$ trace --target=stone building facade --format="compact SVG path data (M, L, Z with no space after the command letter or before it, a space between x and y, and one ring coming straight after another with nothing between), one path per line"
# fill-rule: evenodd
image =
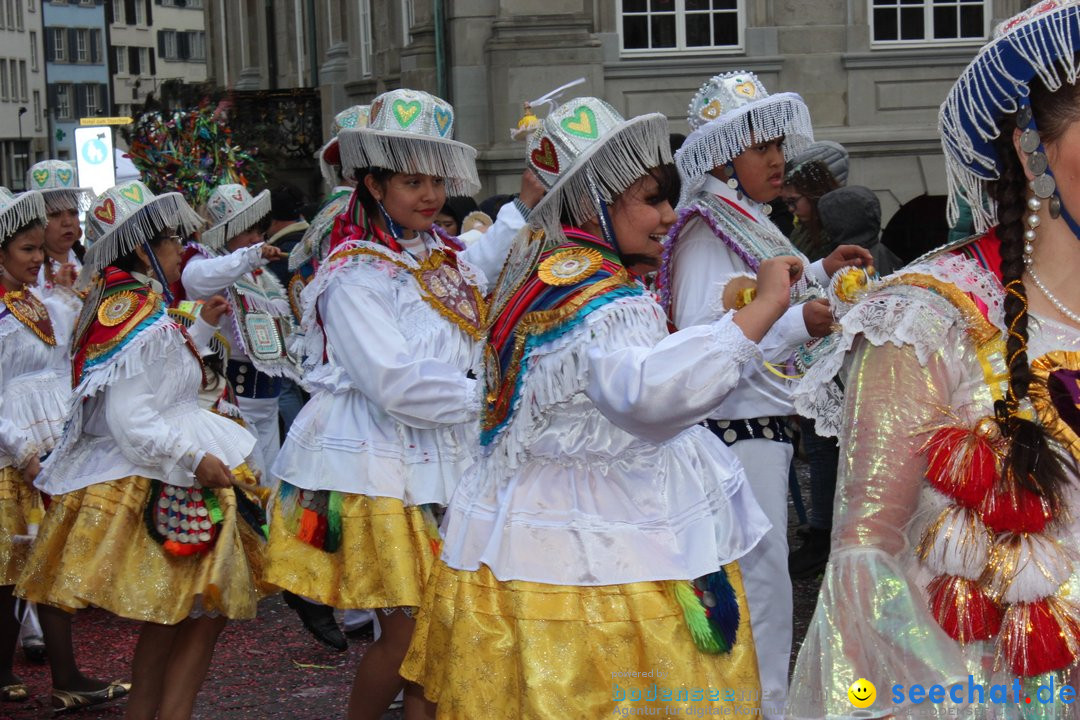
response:
M11 2L0 2L0 185L15 191L24 189L26 169L48 153L48 126L45 119L46 95L45 68L41 13L38 0L18 0Z
M852 153L850 182L871 186L882 200L884 218L914 197L945 193L943 162L936 125L936 110L953 81L998 21L1031 4L1025 0L543 0L273 0L206 0L210 73L219 85L239 89L319 87L325 132L335 111L400 85L444 93L458 111L456 137L477 147L485 193L514 191L523 161L523 146L510 140L509 131L521 116L522 102L581 76L587 81L571 92L601 96L627 115L659 110L671 118L673 132L686 132L686 108L690 97L708 75L740 68L756 72L771 91L799 91L809 104L818 138L841 141Z

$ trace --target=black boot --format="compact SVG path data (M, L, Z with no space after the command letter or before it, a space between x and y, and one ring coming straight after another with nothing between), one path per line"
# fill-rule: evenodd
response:
M802 546L789 554L789 574L792 579L807 579L815 577L825 569L830 554L830 530L810 527Z
M334 611L331 607L312 602L290 592L284 590L283 598L288 606L296 611L304 626L316 639L338 651L344 651L348 649L348 644L334 617Z

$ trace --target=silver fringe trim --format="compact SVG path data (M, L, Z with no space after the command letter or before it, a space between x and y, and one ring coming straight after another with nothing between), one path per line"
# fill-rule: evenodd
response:
M216 225L206 229L200 234L200 242L211 249L218 250L223 250L228 241L251 228L271 212L271 197L268 190L264 190L254 197L252 202L246 207Z
M60 212L70 210L76 210L80 212L86 212L90 207L94 197L93 191L88 188L74 188L72 189L48 189L39 191L43 195L46 209L48 213Z
M7 240L17 231L36 220L47 224L48 218L44 200L39 191L28 191L16 195L13 203L0 212L0 242Z
M93 242L87 251L82 269L76 283L76 289L86 289L100 272L111 263L130 252L165 228L176 228L184 235L189 234L204 224L204 220L190 208L180 193L170 192L156 197L130 216L121 220L118 226Z
M972 131L981 142L990 142L998 136L997 120L1018 110L1018 99L1029 94L1029 78L1015 77L1007 70L1002 56L1004 51L1011 50L1019 54L1050 91L1055 91L1065 84L1076 84L1080 68L1077 57L1077 40L1080 35L1080 7L1071 7L1052 12L1025 26L1014 29L982 50L960 76L940 108L938 127L943 143L949 192L947 215L950 226L959 219L961 199L970 206L976 232L982 234L997 223L997 207L986 195L987 183L999 177L996 156L982 153L974 147L975 140Z
M763 142L784 137L784 153L787 158L794 158L805 150L814 140L812 123L808 109L800 96L794 93L778 93L756 103L746 105L727 115L708 122L692 132L675 155L675 162L682 180L682 202L694 194L701 179L715 168L727 164L756 142Z
M476 167L476 150L468 145L454 140L434 138L406 133L392 133L366 129L343 129L338 136L344 175L351 176L356 169L378 167L404 173L415 173L445 178L447 196L470 196L481 190Z
M289 254L288 265L289 272L294 272L310 259L317 256L320 263L325 257L324 246L326 237L330 234L339 215L347 209L352 193L342 193L331 198L312 220L300 241Z
M633 118L604 138L576 159L530 213L529 224L536 228L544 228L547 240L546 247L553 247L564 239L561 230L561 218L566 214L574 225L579 225L598 215L590 186L594 182L604 201L609 204L632 184L654 168L672 161L667 119L662 114L654 113Z

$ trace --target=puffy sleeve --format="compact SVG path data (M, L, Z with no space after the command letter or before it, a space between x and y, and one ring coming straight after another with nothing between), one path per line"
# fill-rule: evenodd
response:
M194 321L187 330L188 334L196 348L201 352L207 349L214 334L218 331L218 327L210 324L203 318L201 312L196 316Z
M476 381L467 377L464 371L437 358L415 356L396 321L395 291L392 280L383 272L371 267L359 267L342 276L318 301L334 362L343 367L355 385L369 399L398 421L413 427L427 429L475 420L479 411L479 397L476 391Z
M144 365L146 369L106 388L102 399L107 426L123 455L133 464L160 468L168 480L190 478L206 453L185 438L157 412L154 399L156 384L150 376L154 362L148 358Z
M904 564L912 558L907 533L917 515L926 463L919 450L926 436L919 432L941 421L942 408L953 406L949 366L956 363L939 350L922 363L912 345L888 343L872 344L863 337L856 342L847 370L844 419L839 446L847 450L839 465L831 553L815 611L797 662L789 697L789 718L848 717L853 711L846 692L853 679L864 678L877 683L880 700L864 717L883 717L897 709L879 709L889 701L890 692L879 683L945 685L966 679L968 671L959 645L946 635L932 616L922 589Z
M0 452L10 457L14 466L19 469L23 468L37 453L29 433L17 427L13 422L0 414ZM0 365L0 390L2 390L5 379L2 365ZM0 408L2 408L3 398L0 392Z
M514 202L507 202L500 210L492 226L469 244L468 248L459 254L459 258L481 271L483 275L484 286L479 289L485 294L489 293L500 274L514 239L526 222L524 218Z
M706 418L736 385L746 364L761 357L757 345L747 339L728 313L715 323L686 328L668 336L653 347L632 346L610 351L595 349L588 353L588 382L586 394L609 420L627 432L654 443L665 441Z
M182 273L182 282L185 290L191 299L206 299L221 292L235 283L245 274L267 263L261 256L262 243L237 250L227 255L211 258L195 255L189 260Z

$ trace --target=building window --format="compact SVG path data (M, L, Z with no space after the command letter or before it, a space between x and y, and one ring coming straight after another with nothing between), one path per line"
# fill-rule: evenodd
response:
M39 132L42 128L42 113L41 96L40 91L36 90L33 93L33 109L35 130Z
M141 25L145 24L145 10L144 3L140 0L135 1L129 5L134 11L128 19L130 24L137 25Z
M85 98L86 116L95 116L101 113L101 102L99 89L99 85L95 84L87 84L82 86L85 94Z
M0 101L7 101L9 92L8 87L7 60L0 58Z
M128 47L113 46L115 71L118 74L125 74L127 71L126 67L127 65Z
M75 35L76 42L75 55L75 61L79 63L90 63L90 33L89 29L77 29Z
M124 8L124 0L109 0L111 3L113 24L118 25L125 25L126 23Z
M28 88L27 65L26 60L20 60L19 63L20 89L20 96L22 101L25 102L29 100Z
M359 53L361 75L369 78L372 74L373 56L372 43L371 0L359 0L359 38L360 42Z
M673 52L729 52L742 50L743 0L620 0L618 10L621 50L626 54L659 54Z
M56 62L67 62L67 50L66 45L67 33L65 28L50 28L46 31L51 34L53 46L53 51L51 59Z
M27 10L32 13L36 12L36 7L37 3L36 0L27 0Z
M18 0L14 0L14 9L16 29L20 31L24 30L24 20L22 3ZM9 5L9 14L12 9Z
M18 62L15 60L9 60L10 78L10 98L13 103L19 100L19 83Z
M16 29L15 8L15 3L18 0L5 0L6 10L6 24L8 28L13 30ZM2 27L4 23L0 23L0 27Z
M206 61L206 52L205 33L202 31L192 31L187 33L189 46L188 48L189 52L188 59L195 61Z
M80 0L80 6L87 7L94 7L96 4L95 0Z
M70 90L71 86L66 84L60 84L55 86L55 112L57 120L65 120L71 118L71 94Z
M39 71L38 56L38 52L37 33L32 31L29 34L31 70L35 72Z
M174 60L178 58L177 32L171 31L159 31L159 42L158 53L160 58L164 60Z
M203 9L203 0L188 0L185 7L188 9Z
M986 0L871 0L871 26L872 36L874 44L891 45L902 43L921 44L981 43L987 37L990 12Z

